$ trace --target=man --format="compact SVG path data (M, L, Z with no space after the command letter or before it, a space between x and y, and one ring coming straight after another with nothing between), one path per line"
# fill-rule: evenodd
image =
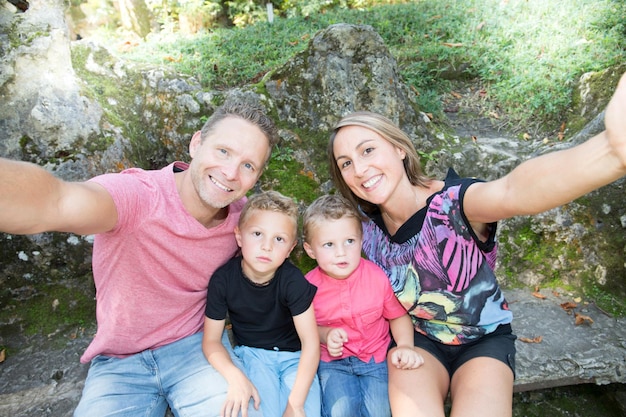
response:
M257 181L278 139L275 126L269 118L256 108L244 104L228 103L215 111L200 132L194 133L189 146L191 163L175 162L160 170L149 171L130 169L119 173L102 175L85 182L65 182L33 164L2 159L0 163L0 207L1 211L0 230L15 234L29 234L50 231L96 234L93 250L93 271L96 288L98 331L80 361L91 364L82 397L74 416L163 416L169 404L176 415L195 416L219 416L228 390L228 382L206 361L201 349L203 319L208 281L214 270L233 256L237 249L234 232L247 193ZM235 388L248 391L258 407L258 395L252 384ZM242 417L258 413L251 407L242 411Z

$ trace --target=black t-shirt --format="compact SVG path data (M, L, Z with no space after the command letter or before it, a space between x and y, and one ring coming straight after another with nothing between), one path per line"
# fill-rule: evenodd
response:
M293 322L293 317L305 312L311 304L317 288L308 282L300 270L287 259L277 270L274 277L267 285L257 286L244 276L241 265L242 258L238 255L216 270L209 282L205 315L213 320L223 320L228 315L232 324L233 335L237 344L271 350L275 348L287 351L301 351L301 343Z

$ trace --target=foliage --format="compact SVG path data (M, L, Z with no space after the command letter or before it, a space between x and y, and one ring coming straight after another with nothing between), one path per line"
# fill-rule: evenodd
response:
M239 29L217 28L193 37L168 34L163 37L154 34L150 42L142 44L126 56L131 59L173 65L178 71L196 75L208 89L241 85L259 79L261 75L280 65L305 48L316 32L332 24L341 22L371 25L382 37L397 61L406 83L418 93L417 104L425 111L439 116L442 112L441 95L451 89L451 81L477 77L485 83L487 96L505 111L518 126L540 125L547 129L555 129L562 123L571 100L575 81L585 72L599 70L624 61L626 57L626 2L614 0L562 0L547 2L540 0L469 0L462 2L454 0L426 0L394 4L377 5L373 1L319 0L304 3L291 0L274 3L280 17L271 25L261 19L260 4L250 1L236 0L230 3L231 13L250 13L247 23L254 23Z

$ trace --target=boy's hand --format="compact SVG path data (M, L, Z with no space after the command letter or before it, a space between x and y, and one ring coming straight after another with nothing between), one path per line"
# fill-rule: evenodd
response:
M334 328L328 332L326 343L327 349L330 355L334 357L338 357L342 355L343 349L343 345L348 341L348 337L347 333L344 329L340 328Z
M396 347L390 354L391 364L395 366L399 369L416 369L424 363L423 357L416 351L411 347Z
M303 407L295 407L288 401L287 405L282 417L306 417L306 415Z
M242 374L235 380L230 380L229 382L227 396L226 400L222 406L221 417L238 417L240 410L242 417L247 417L248 413L248 407L251 397L254 401L254 406L258 411L260 404L260 398L257 390L250 380Z

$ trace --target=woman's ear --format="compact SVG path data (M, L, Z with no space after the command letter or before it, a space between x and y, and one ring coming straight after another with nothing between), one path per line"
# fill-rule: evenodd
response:
M396 151L399 155L402 160L404 160L406 157L406 152L402 149L396 146Z

